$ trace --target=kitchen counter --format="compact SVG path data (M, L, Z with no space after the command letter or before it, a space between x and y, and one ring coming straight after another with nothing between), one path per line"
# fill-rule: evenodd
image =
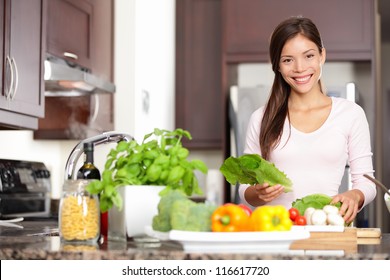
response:
M100 244L91 245L83 244L74 244L62 243L58 235L58 231L57 222L53 220L39 220L35 221L25 221L9 226L0 225L0 259L33 259L44 260L61 259L82 260L86 259L93 260L185 260L261 260L308 259L345 259L352 260L359 259L390 260L390 233L384 233L380 239L360 242L357 242L356 249L351 252L340 250L291 250L281 253L190 253L184 252L182 246L175 242L170 241L158 242L153 241L139 242L131 239L126 242L107 241Z

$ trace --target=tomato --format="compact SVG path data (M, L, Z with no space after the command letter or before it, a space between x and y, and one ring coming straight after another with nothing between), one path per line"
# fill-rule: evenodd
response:
M303 216L299 216L297 217L296 217L295 221L295 225L302 226L306 225L307 223L306 218Z
M290 219L293 221L295 221L298 216L300 215L299 211L295 208L290 208L289 211Z

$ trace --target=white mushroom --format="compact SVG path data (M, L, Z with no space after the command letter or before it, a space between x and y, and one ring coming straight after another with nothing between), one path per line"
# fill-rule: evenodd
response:
M336 206L332 205L326 205L323 207L323 211L324 210L326 214L338 214L339 212L339 210Z
M339 226L343 226L344 224L344 220L340 214L336 213L329 213L327 216L327 223L330 225Z
M308 207L305 211L304 213L304 217L306 218L307 225L311 225L311 217L313 213L316 210L312 207Z
M327 219L327 215L324 210L319 209L315 209L311 216L311 224L314 225L326 225Z

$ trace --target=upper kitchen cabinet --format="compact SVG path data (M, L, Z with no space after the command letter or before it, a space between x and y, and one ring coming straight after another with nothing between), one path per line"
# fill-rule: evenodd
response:
M90 69L91 67L91 57L93 21L93 3L86 0L50 0L48 4L48 23L47 30L47 52L55 56L62 58L71 62L75 62L80 65Z
M67 70L74 69L81 70L86 78L82 82L72 81L72 87L79 83L82 87L76 90L67 85L58 90L56 86L61 87L66 84L66 79L62 73L53 79L46 77L45 96L45 118L39 119L39 128L34 133L34 139L83 139L106 131L113 130L113 94L115 87L112 83L113 77L113 0L50 0L48 4L47 39L47 62L59 62L66 65ZM96 85L100 86L108 83L112 89L105 91L105 88L93 89ZM84 86L86 81L95 83L92 85Z
M350 61L371 60L374 40L374 12L375 0L330 0L326 1L318 0L284 0L280 1L258 0L224 0L223 5L224 46L224 50L227 62L264 62L269 60L268 49L270 35L277 24L287 17L301 15L313 19L321 33L327 53L327 60L346 60Z
M178 0L176 4L176 122L176 126L190 131L194 139L185 142L186 147L194 149L218 149L222 148L223 118L223 109L221 93L221 49L222 37L221 14L221 0Z
M112 57L113 35L113 0L48 0L47 43L47 50L48 54L65 60L71 64L83 67L87 70L107 80L112 81Z
M0 0L0 13L1 17L0 30L0 37L1 41L0 48L1 52L0 65L1 69L0 78L1 93L0 100L0 127L3 129L36 129L38 126L38 118L44 116L44 95L43 64L45 53L45 36L46 0Z

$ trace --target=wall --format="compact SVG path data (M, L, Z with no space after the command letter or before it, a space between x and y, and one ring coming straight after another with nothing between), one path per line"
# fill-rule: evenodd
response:
M115 51L115 74L118 91L115 101L116 108L115 123L116 130L129 132L138 140L142 140L143 135L150 132L154 127L173 129L174 125L174 67L175 39L174 35L175 1L171 0L166 1L150 0L115 0L115 24L116 28Z

